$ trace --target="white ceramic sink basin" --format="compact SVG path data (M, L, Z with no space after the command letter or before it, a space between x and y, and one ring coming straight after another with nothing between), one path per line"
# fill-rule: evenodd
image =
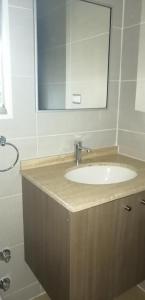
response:
M125 182L134 178L137 176L137 172L134 170L130 168L123 165L111 164L96 164L94 165L90 165L79 167L75 169L69 171L65 174L65 178L66 178L71 181L79 183L96 185L99 184L109 184Z

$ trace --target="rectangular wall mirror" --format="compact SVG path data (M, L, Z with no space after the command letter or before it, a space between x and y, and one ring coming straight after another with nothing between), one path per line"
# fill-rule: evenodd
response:
M56 110L79 109L106 108L107 104L108 84L109 56L110 38L111 12L111 8L99 5L100 4L79 0L70 1L64 0L35 0L36 47L37 82L38 98L38 110Z

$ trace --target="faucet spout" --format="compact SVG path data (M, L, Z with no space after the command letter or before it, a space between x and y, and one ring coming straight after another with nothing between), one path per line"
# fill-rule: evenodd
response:
M80 141L76 143L75 144L75 153L76 165L78 166L81 161L81 153L82 151L86 151L88 154L91 150L91 149L87 147L85 147L83 146L81 141Z

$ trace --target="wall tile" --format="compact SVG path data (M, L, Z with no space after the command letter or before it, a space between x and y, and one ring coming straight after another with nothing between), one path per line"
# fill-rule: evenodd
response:
M22 203L22 197L21 195L17 195L15 196L4 198L0 198L0 208L1 206L0 215L0 225L1 223L0 229L1 233L0 234L0 247L1 249L5 247L10 247L14 245L22 243L24 239L23 236L23 222Z
M40 287L38 283L33 283L35 284L32 284L28 286L27 285L24 289L18 290L18 291L11 294L7 296L4 296L4 299L9 300L27 300L35 297L39 295L40 293Z
M29 76L34 77L34 41L33 20L33 14L32 10L18 9L14 7L10 7L9 9L10 21L10 33L11 49L12 71L12 75L19 76Z
M145 100L144 102L145 96L145 80L138 80L136 83L136 94L135 109L136 111L145 112Z
M136 82L122 82L121 87L121 92L120 107L120 111L119 128L121 129L125 129L135 131L145 132L145 117L143 112L135 111L135 107L136 91Z
M112 28L111 33L111 37L110 52L109 69L109 76L110 80L119 80L120 72L120 64L121 46L121 29L117 28Z
M13 118L11 119L1 119L0 122L1 134L2 134L9 138L22 137L35 136L36 132L36 122L35 105L36 107L35 100L35 96L34 79L28 78L13 77L12 80L12 94L13 114Z
M124 30L123 45L122 64L122 80L136 80L137 76L138 64L139 43L140 31L140 26L136 26L134 27L128 28Z
M47 294L43 294L41 297L41 300L46 300L51 300L48 296ZM39 298L36 298L36 300L40 300Z
M69 135L58 135L56 136L51 136L43 137L39 137L38 142L38 155L39 157L44 156L48 156L60 154L65 153L69 153L73 152L75 136Z
M116 132L117 131L113 130L108 131L106 130L107 131L103 131L84 133L79 133L67 135L62 135L52 136L40 137L38 141L38 156L45 156L61 154L66 153L70 153L74 152L74 142L79 139L82 140L83 144L87 146L92 148L107 147L114 145L115 145L115 140Z
M142 78L145 77L145 64L144 60L145 44L145 24L142 24L142 25L129 28L125 29L124 32L123 50L122 71L122 79L125 80L134 80L138 78Z
M119 131L119 138L118 142L119 148L119 152L122 153L126 154L130 156L133 156L139 159L144 160L145 160L145 150L144 152L145 146L145 134L140 134L133 132L131 132Z
M145 0L141 1L143 0L128 0L126 1L125 2L125 11L124 22L124 26L130 26L134 24L137 24L141 22L141 16L142 6L142 2Z
M12 283L10 289L6 292L3 294L6 296L12 293L17 290L19 290L33 283L36 283L36 279L27 265L24 260L24 248L23 244L11 249L12 255L12 257L9 263L10 264L4 264L6 263L1 264L0 273L0 277L2 277L5 275L7 275L11 277Z
M8 172L0 173L0 180L1 186L0 193L0 197L8 196L17 194L21 193L21 180L20 167L19 162L18 162L16 166L11 170ZM19 160L32 158L36 156L36 140L34 139L19 139L17 140L9 140L7 141L11 142L17 146L19 150L20 154L20 156ZM8 167L15 161L16 157L16 152L12 148L7 146L6 148L0 148L0 155L1 153L0 160L0 168L6 168Z
M87 133L83 135L82 134L82 139L83 143L87 145L91 148L97 148L110 147L115 145L116 130L112 130L108 131L107 130L105 131L100 131L88 134Z
M139 41L138 41L139 43L138 56L138 60L137 77L138 79L143 78L145 79L145 58L144 60L145 54L145 24L141 24L143 25L140 25L139 37Z
M139 287L145 291L145 281L143 281L143 282L139 284Z
M142 1L141 14L141 22L145 22L145 1L143 0Z
M36 140L35 138L30 138L32 139L22 139L6 140L10 143L11 143L18 148L19 154L19 161L22 159L27 159L35 157L37 153ZM9 145L4 146L6 147L0 147L0 169L4 169L10 167L15 162L17 154L15 149L11 146ZM0 172L0 177L2 174ZM7 175L5 174L7 173L3 174L3 175Z
M36 156L37 152L37 145L36 138L30 137L31 138L22 139L24 138L18 139L11 139L8 141L12 143L18 148L20 157L19 160L26 159L30 159Z
M22 8L26 8L33 9L33 0L7 0L9 1L9 5L14 6L16 6Z
M145 138L145 120L143 112L135 111L135 105L136 97L138 92L136 79L144 78L144 68L145 70L144 60L145 44L144 46L145 24L134 26L133 25L144 22L145 18L145 0L134 1L136 0L125 0L125 15L124 26L132 26L129 28L125 28L124 31L123 49L122 72L122 79L128 81L122 82L121 87L120 110L119 128L123 130L119 130L119 138L118 142L120 147L120 151L128 155L131 155L144 160L145 158L144 152ZM142 94L139 95L142 96Z
M13 170L10 171L5 173L1 173L0 176L0 182L1 186L0 193L0 197L10 196L11 195L20 194L22 192L21 181L20 171L20 167L19 163L18 163Z

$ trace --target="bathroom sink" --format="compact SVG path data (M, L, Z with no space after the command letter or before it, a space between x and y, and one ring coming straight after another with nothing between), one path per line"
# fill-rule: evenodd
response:
M65 174L65 178L69 180L77 183L90 184L94 185L101 184L108 184L119 183L131 180L137 176L137 172L134 170L130 168L123 165L111 164L95 164L91 165L83 166L70 170Z

